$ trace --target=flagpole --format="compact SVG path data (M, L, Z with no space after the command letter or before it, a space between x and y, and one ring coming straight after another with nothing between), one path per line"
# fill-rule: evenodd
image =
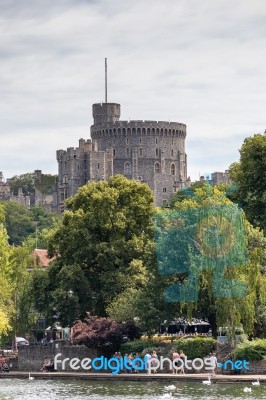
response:
M107 103L107 58L105 58L105 103Z

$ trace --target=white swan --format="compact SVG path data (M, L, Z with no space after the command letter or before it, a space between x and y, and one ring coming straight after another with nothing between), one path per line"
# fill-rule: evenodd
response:
M260 384L260 381L258 377L257 380L252 382L252 385L257 386L261 385Z
M172 394L170 393L171 394L168 393L166 394L165 394L160 398L165 399L172 399Z
M34 380L34 377L31 376L29 372L29 378L27 379L32 380Z
M244 387L244 392L249 393L251 392L251 388L247 387Z
M211 380L209 375L208 378L208 380L206 380L202 381L202 384L210 385L211 384Z
M176 390L176 386L174 385L168 385L170 386L165 386L165 389L169 391L175 391Z

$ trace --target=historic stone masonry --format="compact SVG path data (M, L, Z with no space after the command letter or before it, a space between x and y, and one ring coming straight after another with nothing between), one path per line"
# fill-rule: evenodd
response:
M120 105L115 103L101 103L93 105L93 113L94 123L91 127L91 140L80 139L78 148L69 148L65 151L57 150L58 172L57 207L59 212L64 209L64 200L76 193L77 189L88 181L106 180L116 174L121 174L131 179L135 179L148 184L154 193L156 205L160 205L171 197L174 193L188 184L187 175L187 157L185 151L186 125L181 123L160 121L120 121Z

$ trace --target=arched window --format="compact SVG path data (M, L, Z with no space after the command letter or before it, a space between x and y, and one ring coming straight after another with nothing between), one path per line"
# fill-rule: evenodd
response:
M160 156L159 155L159 150L160 149L156 148L156 157Z
M143 148L139 148L139 154L141 158L143 154L142 149Z
M160 165L157 161L157 164L156 162L154 168L155 172L156 173L160 173Z
M126 148L126 155L128 158L130 154L129 149L130 148Z
M175 175L175 164L172 164L171 167L171 175Z
M131 165L128 161L126 164L125 162L124 172L125 170L125 175L131 175Z
M172 158L174 155L174 150L172 148L171 153Z

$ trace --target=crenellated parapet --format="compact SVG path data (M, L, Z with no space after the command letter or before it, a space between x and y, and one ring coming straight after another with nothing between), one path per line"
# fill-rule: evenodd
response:
M186 139L186 125L181 123L175 122L160 121L138 120L132 120L130 121L117 121L113 123L108 123L101 125L93 125L91 128L91 135L92 139L97 139L101 137L108 136L141 136L157 136L176 137Z

